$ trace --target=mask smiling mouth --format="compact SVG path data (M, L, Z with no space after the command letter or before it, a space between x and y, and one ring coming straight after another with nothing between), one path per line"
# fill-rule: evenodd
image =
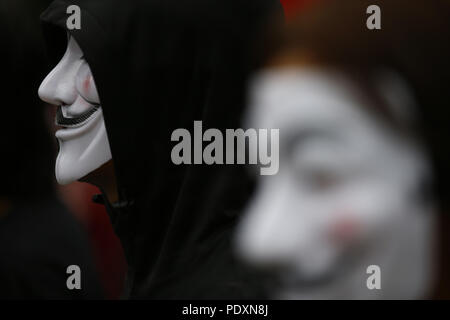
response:
M62 107L60 106L57 108L55 120L55 124L62 127L69 128L74 128L82 126L90 120L96 112L100 110L100 106L95 105L92 109L91 109L75 117L65 117L62 111Z

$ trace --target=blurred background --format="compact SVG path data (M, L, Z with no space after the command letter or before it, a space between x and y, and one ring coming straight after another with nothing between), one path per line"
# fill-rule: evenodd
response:
M242 259L274 276L275 280L268 287L272 297L286 299L410 299L449 298L449 221L448 217L449 181L448 112L449 62L450 7L448 1L385 1L319 0L285 2L286 24L273 26L266 39L266 64L253 78L249 86L250 103L246 121L249 128L279 129L280 172L274 177L258 177L257 191L250 201L237 235L237 251ZM379 287L371 290L368 278L374 268L379 271Z

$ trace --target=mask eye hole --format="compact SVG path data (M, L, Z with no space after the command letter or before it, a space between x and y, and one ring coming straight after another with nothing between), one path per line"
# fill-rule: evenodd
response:
M312 170L304 174L303 178L308 188L316 192L325 192L330 191L336 187L340 183L340 179L337 174L329 170L321 170L315 169L317 170Z
M76 77L76 88L79 94L87 101L92 104L97 105L100 103L97 90L93 76L88 63L84 60L84 56L82 56L83 61L78 70Z

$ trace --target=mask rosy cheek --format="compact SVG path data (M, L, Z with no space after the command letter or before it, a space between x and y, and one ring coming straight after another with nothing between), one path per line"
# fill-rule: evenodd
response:
M351 214L341 214L336 215L339 216L331 225L328 230L328 234L332 241L343 244L350 244L356 242L361 234L363 229L361 224L359 220L355 216Z
M87 100L94 103L99 103L99 100L97 90L93 76L87 64L83 64L80 68L76 77L77 89L80 95Z
M83 82L83 85L84 93L86 93L90 92L91 86L91 84L92 76L88 76Z

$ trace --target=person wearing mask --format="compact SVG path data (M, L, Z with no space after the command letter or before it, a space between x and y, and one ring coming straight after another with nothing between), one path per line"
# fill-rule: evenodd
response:
M176 166L171 160L172 132L179 128L191 128L194 121L201 120L205 127L221 129L239 127L245 100L245 84L249 73L257 67L260 53L252 50L254 43L272 16L281 16L281 7L277 0L175 1L119 1L83 0L71 1L55 0L42 15L44 30L56 66L44 80L39 90L40 99L57 106L56 122L60 127L56 134L60 147L56 163L56 175L59 182L65 184L78 180L97 185L103 192L94 200L105 205L124 249L128 264L126 297L167 299L188 298L253 298L262 296L259 278L235 259L231 245L231 240L243 206L251 190L251 180L246 177L242 167L197 165ZM68 6L78 6L81 28L67 28Z
M269 288L274 298L301 299L393 299L448 298L450 286L448 282L449 241L448 236L449 149L446 142L449 137L448 125L449 43L447 39L450 32L448 2L437 0L423 2L330 0L311 2L279 30L275 31L265 67L255 74L250 86L251 103L247 118L248 127L279 128L280 172L274 177L259 177L258 190L248 207L236 236L236 247L242 259L259 268L273 271L278 281ZM369 30L364 23L367 7L376 4L382 11L382 30Z

